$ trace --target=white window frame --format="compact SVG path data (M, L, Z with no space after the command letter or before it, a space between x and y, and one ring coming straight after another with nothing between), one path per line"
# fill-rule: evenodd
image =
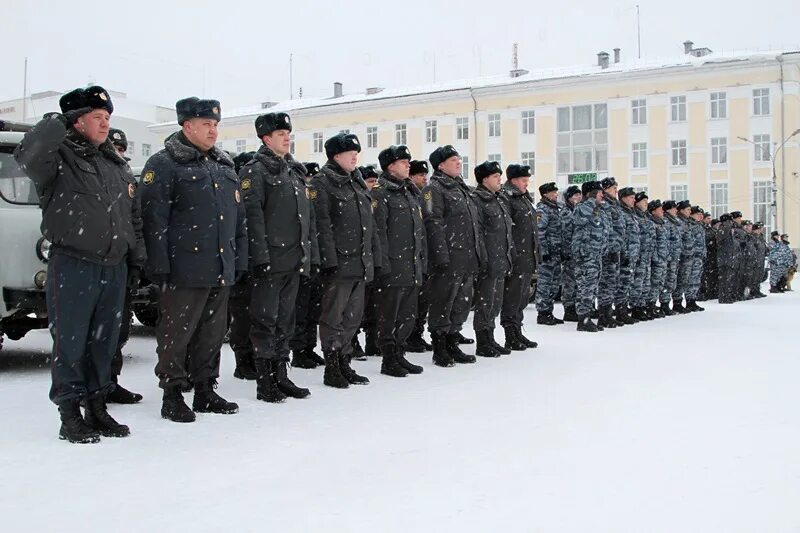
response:
M378 140L378 130L377 126L368 126L366 129L367 144L367 148L377 148Z
M670 97L671 118L671 122L685 122L687 119L687 104L685 95L679 95Z
M631 100L631 121L632 125L647 125L647 108L646 99L641 98Z
M338 132L341 134L350 134L350 129L342 129Z
M521 135L535 135L535 110L523 110L521 113Z
M461 156L462 168L462 176L465 180L470 178L469 169L470 171L470 161L468 156ZM435 167L432 171L436 171Z
M753 102L753 116L769 116L771 111L770 108L770 88L759 88L752 90Z
M403 123L395 124L395 145L407 145L407 124Z
M500 113L489 113L487 116L487 127L488 137L501 137L501 117Z
M632 156L631 160L633 169L646 169L648 164L647 151L647 142L641 142L639 143L632 143L631 148L632 152Z
M437 120L425 120L425 143L438 143L438 124Z
M771 162L771 138L770 134L753 134L754 160L756 162Z
M501 162L502 160L502 154L496 153L492 153L494 154L488 154L487 156L487 160L491 162L495 161L497 162Z
M526 165L530 167L531 173L535 175L535 151L529 151L527 152L522 152L520 155L520 161L522 165Z
M238 154L246 151L246 143L247 143L246 139L237 139L236 142L236 153Z
M128 140L128 149L127 153L132 156L135 156L135 151L136 143L133 141Z
M456 117L456 140L469 140L469 117Z
M675 140L671 140L671 167L686 167L688 162L687 143L685 139L677 139Z
M726 92L720 91L710 92L710 115L711 119L727 119L727 96Z
M754 222L763 222L765 226L765 234L769 234L772 230L772 224L773 220L772 213L772 180L759 179L753 181L752 212Z
M670 184L670 199L678 202L689 199L689 184Z
M313 153L322 153L324 147L323 132L313 132Z
M141 148L142 146L142 157L148 157L151 155L152 151L152 147L150 143L142 143Z
M727 137L715 137L710 139L711 153L711 164L722 166L727 165Z
M596 172L608 172L608 107L606 103L595 103L566 106L557 108L556 121L557 130L556 137L557 153L556 166L557 174L563 175L573 173ZM585 121L587 108L589 112L589 120ZM576 163L581 160L580 166ZM581 113L580 117L577 112Z
M721 215L728 212L729 184L726 182L713 182L709 184L709 208L712 218L719 219Z
M290 150L289 150L291 155L295 155L296 147L295 134L291 133L293 134L290 134Z

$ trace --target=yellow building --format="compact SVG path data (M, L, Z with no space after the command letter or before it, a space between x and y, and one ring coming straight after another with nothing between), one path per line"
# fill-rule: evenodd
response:
M467 179L473 182L472 167L486 159L530 164L535 169L535 185L554 180L562 188L589 178L615 176L620 184L647 190L651 198L689 199L718 215L740 209L746 218L763 221L772 229L773 153L775 157L777 220L778 230L800 237L799 134L779 149L781 142L800 128L800 52L716 55L707 49L695 49L687 42L685 56L668 61L619 62L619 52L598 54L597 63L582 67L538 71L514 70L508 75L442 83L423 87L388 90L373 87L362 94L342 94L341 85L336 83L332 97L262 104L245 110L223 110L219 141L220 147L233 152L256 150L261 142L255 137L254 120L260 114L272 111L290 112L294 125L294 153L298 160L324 162L324 140L343 129L358 135L364 148L361 159L364 164L376 163L378 151L391 144L407 144L415 158L425 159L437 145L453 144L464 158ZM150 127L165 136L178 127L174 122Z

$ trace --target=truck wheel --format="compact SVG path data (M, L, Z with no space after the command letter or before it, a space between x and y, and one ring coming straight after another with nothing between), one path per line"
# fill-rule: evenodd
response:
M133 309L135 315L138 321L143 325L147 327L154 328L158 321L158 310L155 306L149 305L135 305Z

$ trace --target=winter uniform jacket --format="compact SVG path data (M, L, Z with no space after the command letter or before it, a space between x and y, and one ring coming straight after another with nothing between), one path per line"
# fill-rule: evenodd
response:
M639 236L640 246L640 258L645 261L650 261L653 255L656 245L656 230L655 223L647 212L639 209L635 207L634 211L640 223L640 232Z
M653 223L655 231L655 238L652 259L656 264L665 264L673 259L673 249L670 242L671 234L671 223L667 221L665 217L659 218L650 214L647 215Z
M76 131L65 127L58 117L50 117L41 121L25 135L14 155L21 168L32 180L36 188L43 214L41 226L42 235L52 243L52 251L97 264L116 265L124 261L133 266L143 267L146 256L141 224L140 205L135 197L136 183L130 174L126 161L120 157L109 140L96 148Z
M601 210L605 218L609 233L606 247L605 254L616 253L621 254L625 252L624 248L624 244L626 240L625 229L625 225L618 200L606 193L604 193L605 202L601 206Z
M503 278L510 275L515 256L513 233L513 223L505 197L494 193L480 185L472 192L473 200L478 208L479 218L487 260L486 274L493 278Z
M551 259L560 260L562 252L562 235L563 237L562 220L560 214L561 209L557 203L551 201L546 198L542 198L536 207L538 216L537 229L538 235L537 235L542 257L544 261Z
M602 255L608 239L608 226L601 205L596 204L594 197L583 199L576 207L573 220L574 224L573 241L572 245L574 258L589 258Z
M625 229L624 230L625 239L623 242L623 247L621 253L621 259L623 262L627 259L633 266L637 262L641 252L641 240L640 235L642 231L640 218L636 214L637 209L633 207L628 207L621 203L619 205Z
M663 219L668 232L668 237L670 253L670 261L676 262L680 260L683 249L683 238L680 224L676 217L673 217L671 214L665 213Z
M541 260L541 252L538 241L537 216L532 199L529 193L520 191L510 183L504 183L501 189L501 193L505 198L510 208L510 212L513 223L512 235L514 239L515 257L512 271L516 273L531 273L536 270L536 266Z
M248 260L246 217L234 164L226 152L213 146L208 153L202 153L179 131L165 139L165 148L149 158L142 171L141 194L145 237L148 255L146 274L168 274L170 283L179 287L219 287L232 286L237 272L246 272Z
M785 243L773 241L772 245L770 246L768 256L771 269L786 270L794 264L794 259L790 248Z
M333 277L339 279L362 279L369 283L373 280L375 267L381 267L381 252L372 212L372 200L360 172L356 169L351 173L345 173L334 161L328 161L313 179L311 184L310 197L314 203L321 269L335 269Z
M240 171L240 180L247 217L247 227L249 239L249 264L250 270L259 265L269 265L271 273L297 272L308 277L312 265L319 265L319 258L313 205L309 199L310 193L305 182L305 167L288 154L282 159L266 146L262 146L251 160Z
M437 170L431 177L429 184L423 190L423 211L427 234L429 265L433 268L448 265L448 271L455 274L476 273L485 267L486 261L485 251L478 219L478 210L470 196L471 188L466 185L461 177L453 178L446 175Z
M562 233L561 237L562 247L562 260L568 260L572 257L573 223L573 219L575 207L567 199L564 206L560 209L559 214L561 221L561 225Z
M425 230L422 214L421 201L421 191L408 179L397 179L384 172L371 192L375 230L380 242L381 266L375 285L387 287L400 287L421 286L425 272L426 251Z
M717 261L718 237L718 232L710 226L704 226L705 241L704 245L706 249L706 264L712 268L716 269Z
M685 259L694 257L695 253L695 245L696 239L692 227L694 220L679 214L676 218L680 229L681 243L681 258L685 260Z
M689 221L689 225L692 235L692 242L693 240L692 248L694 257L705 259L707 255L707 252L705 240L705 227L703 223L692 219Z

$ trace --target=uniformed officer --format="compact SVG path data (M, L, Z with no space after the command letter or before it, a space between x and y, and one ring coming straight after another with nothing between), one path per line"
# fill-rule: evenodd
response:
M574 260L572 254L573 222L574 209L582 199L581 189L576 185L570 185L563 195L564 205L560 211L562 232L562 289L561 298L564 308L564 314L563 321L568 322L577 322L578 318L575 307L575 292L576 288Z
M475 167L474 174L478 185L471 195L478 209L478 217L486 250L487 262L476 279L475 307L473 324L477 340L476 355L484 357L495 357L510 354L511 350L499 345L494 338L495 321L501 310L505 280L511 273L514 256L514 250L512 230L513 224L505 195L500 195L502 169L497 161L486 161Z
M595 332L602 331L603 327L593 323L589 317L597 294L599 279L602 267L602 257L605 243L608 238L609 227L604 220L605 215L600 207L605 200L601 183L597 181L587 181L582 184L583 199L576 208L573 219L574 226L572 248L576 271L576 311L579 317L577 331Z
M602 259L602 269L598 289L598 326L613 328L624 325L614 321L612 307L619 282L621 253L627 238L625 234L625 225L617 197L618 186L614 177L606 177L601 182L604 198L601 208L605 222L609 229L607 243Z
M363 350L360 344L357 331L352 340L353 348L351 359L363 361L369 356L381 356L381 352L378 344L377 321L377 300L374 296L374 281L366 284L365 291L365 302L364 315L360 327L365 333L365 344ZM379 174L374 165L358 166L359 173L360 172L369 191L370 191L378 184Z
M126 288L138 285L138 279L128 279L145 261L145 250L141 232L141 223L134 199L136 186L125 162L108 139L110 116L114 109L109 93L99 85L64 93L59 102L61 113L49 114L24 136L14 155L20 167L34 182L42 211L42 235L52 243L47 275L46 296L50 329L54 342L50 398L58 407L61 419L60 438L76 443L99 442L99 436L122 437L129 435L129 428L115 421L106 410L106 397L115 387L111 372L111 364L117 346ZM85 403L85 420L81 415L80 404Z
M557 294L561 277L563 248L562 243L562 220L558 203L558 188L554 182L548 182L539 186L541 200L536 206L538 218L537 226L538 240L541 250L542 261L537 270L537 277L535 301L537 312L537 324L548 325L557 325L565 322L557 318L553 314L554 301Z
M423 373L423 368L408 361L405 357L406 342L414 327L416 318L418 293L423 281L425 254L425 230L422 215L421 192L409 179L411 153L405 145L387 147L378 156L380 166L383 172L371 193L376 232L380 240L381 266L376 272L372 296L376 305L378 343L382 356L381 374L397 377Z
M691 203L687 200L682 200L676 206L677 215L673 215L677 223L677 227L680 235L681 247L680 261L677 272L676 284L672 293L673 311L682 314L690 312L683 305L684 297L688 290L690 282L694 259L694 236L691 229L691 220L689 217L691 209Z
M511 275L505 280L501 320L505 333L505 348L512 350L523 350L537 347L538 343L527 338L522 334L523 312L529 301L532 275L541 259L541 251L538 244L537 217L533 200L528 190L532 173L529 165L510 164L506 169L506 181L500 189L509 206L513 223L512 233L514 240L515 257Z
M421 353L431 351L433 347L423 336L425 325L427 321L429 307L428 294L428 286L427 235L424 235L425 241L425 245L424 249L425 255L423 283L419 291L417 311L417 316L414 329L406 342L406 351L411 352ZM410 179L421 192L428 184L429 165L427 161L421 160L412 160L410 164Z
M615 310L615 319L618 323L630 325L637 321L631 316L629 306L635 293L634 271L641 253L640 226L640 218L636 215L634 206L636 193L632 187L626 187L618 191L618 203L624 226L624 239L620 252L620 275L614 302Z
M651 262L656 240L655 227L647 212L648 196L646 192L641 191L635 194L633 211L639 222L639 256L634 267L633 278L630 297L631 317L636 321L647 321L655 318L648 311L651 277Z
M720 222L716 219L711 219L711 215L707 213L704 219L705 224L704 228L705 238L706 258L704 262L703 273L701 284L700 294L698 298L699 301L712 300L718 298L718 281L719 273L717 265L717 257L718 235L717 228Z
M252 283L250 306L251 329L250 336L253 345L257 378L257 399L273 403L283 402L287 396L300 399L309 396L309 390L295 385L288 377L287 368L290 358L289 338L293 335L296 300L300 278L309 276L313 265L319 265L319 258L313 212L305 180L306 168L290 154L292 124L288 114L279 112L260 115L255 121L256 133L263 143L253 159L240 170L240 176L248 222L247 227L249 242L249 267Z
M314 351L318 338L318 327L321 308L321 282L319 272L319 266L312 265L310 276L301 276L296 300L294 332L289 342L289 346L292 351L291 366L298 368L311 369L324 365L324 359ZM307 185L311 184L312 178L320 172L320 165L315 162L307 162L303 164L306 170L305 179Z
M654 225L655 235L651 264L650 293L648 299L648 313L655 318L663 318L671 313L668 303L657 305L665 292L666 280L669 265L673 258L671 242L671 224L665 221L663 203L657 199L648 202L648 210L650 218Z
M755 260L754 258L755 267L750 286L750 293L752 297L757 298L767 297L760 290L760 286L765 278L765 262L768 252L768 248L764 236L764 223L759 221L753 225L753 233L755 253Z
M703 268L707 252L706 247L704 226L702 221L705 215L702 209L698 206L692 206L690 212L688 223L691 232L693 245L692 252L692 264L688 288L686 292L686 310L694 312L706 310L697 304L697 300L700 290L700 286L702 278Z
M369 380L355 372L350 365L353 338L362 322L365 302L365 284L372 281L375 267L380 267L380 245L374 227L369 191L357 168L358 154L361 150L360 142L354 134L340 133L328 139L324 145L328 161L313 179L310 193L315 209L323 286L320 322L320 338L325 360L324 384L338 388L346 388L351 384L368 384Z
M174 422L191 422L196 419L193 411L229 414L238 412L238 405L223 399L214 391L219 374L220 350L227 328L227 305L230 288L246 274L248 256L245 211L233 162L228 154L215 146L221 113L220 102L189 97L176 102L177 119L181 129L164 140L165 148L149 158L142 172L142 209L148 256L146 277L161 287L159 302L160 320L156 329L158 360L155 371L164 394L161 415ZM181 389L191 382L195 391L191 410L184 402ZM187 353L190 367L186 368Z
M485 249L479 226L477 207L472 201L470 195L471 190L461 177L462 164L460 156L453 146L447 145L438 148L431 153L429 159L434 172L427 187L423 189L423 210L427 236L430 279L429 284L429 327L433 342L433 363L439 366L448 367L458 363L475 363L475 356L463 353L459 346L459 332L468 315L473 295L473 278L486 264Z
M670 258L666 268L666 275L663 289L659 297L661 310L665 315L669 316L676 312L682 311L682 306L675 310L669 306L673 293L677 287L677 281L683 246L682 235L680 228L680 224L677 219L677 203L672 200L666 200L662 206L664 214L665 226L667 230L670 253Z
M723 224L720 233L721 243L720 250L722 263L726 267L721 269L720 292L720 303L734 303L742 300L743 296L739 291L740 287L740 280L743 275L744 267L742 260L746 245L746 236L741 224L742 220L742 212L733 210L730 214L730 220Z

